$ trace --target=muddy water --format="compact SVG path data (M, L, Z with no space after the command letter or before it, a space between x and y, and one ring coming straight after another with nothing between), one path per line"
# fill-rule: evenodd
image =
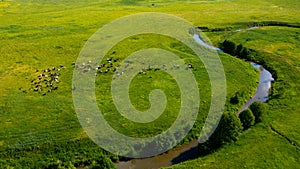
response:
M187 160L194 159L198 157L197 152L197 148L198 140L196 140L188 144L180 146L169 151L169 152L156 156L148 158L140 159L133 159L129 161L116 163L115 164L118 169L157 169L157 168L170 166Z

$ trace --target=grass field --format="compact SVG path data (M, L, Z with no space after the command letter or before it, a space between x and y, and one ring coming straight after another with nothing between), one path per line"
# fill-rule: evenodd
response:
M0 167L13 166L17 168L35 168L48 167L52 164L59 165L66 167L74 165L88 165L97 162L96 158L107 154L88 139L80 125L73 107L72 96L72 83L73 65L81 49L89 37L102 26L122 16L140 12L162 12L177 15L199 26L206 26L210 28L229 27L233 29L247 27L247 23L274 20L294 23L299 22L299 2L295 0L247 1L243 0L225 1L129 1L67 1L51 0L46 2L21 0L0 2L0 117ZM215 44L229 38L235 42L265 53L264 58L271 66L275 67L279 75L278 81L274 84L274 90L280 95L269 102L271 108L263 123L243 134L238 142L227 146L219 151L206 157L180 165L177 167L206 166L210 168L229 167L270 168L298 167L299 152L284 139L273 132L272 127L299 145L299 108L297 95L299 90L299 48L299 30L295 28L275 27L266 27L260 29L236 33L224 32L207 34ZM239 91L244 93L242 100L238 105L227 105L227 110L236 110L254 93L258 79L257 72L248 63L225 54L219 54L225 69L227 84L227 98L231 98ZM105 116L115 128L129 135L143 137L156 134L167 128L174 120L179 105L173 104L168 107L169 116L164 116L155 123L147 125L141 125L135 124L119 116L108 99L101 97L106 95L99 95L99 105L108 104L104 109L112 113ZM208 82L208 77L201 64L193 55L176 47L174 40L157 36L149 38L149 35L140 35L135 46L128 48L134 39L127 39L113 49L117 52L115 57L121 60L133 51L150 45L165 48L192 62L198 69L193 72L199 81ZM36 92L28 91L31 86L31 80L39 74L35 71L54 67L60 67L61 63L66 68L62 68L57 90L44 96ZM141 93L132 93L132 99L137 108L143 110L149 107L148 99L143 99L138 105L135 100L139 96L147 98L148 92L154 86L164 88L163 80L176 90L176 85L163 74L150 72L149 76L153 76L155 80L151 81L147 78L137 76L136 81L132 87L132 91L145 91ZM197 123L191 133L183 142L187 142L196 138L203 123L203 118L207 113L210 96L208 84L200 95L203 99ZM177 98L171 97L169 102L178 102ZM98 78L108 79L110 75L102 75ZM167 96L177 96L177 92L167 94ZM108 155L114 160L116 156Z
M247 47L258 51L260 56L270 67L274 68L278 75L277 79L273 85L271 98L268 102L270 108L268 112L264 117L263 122L243 134L237 142L226 146L215 153L199 159L181 164L172 168L251 168L299 168L299 144L300 146L299 117L299 60L300 56L298 47L300 42L299 39L299 29L284 27L265 27L261 28L234 33L229 36L228 32L222 35L238 44L242 44ZM221 34L214 35L216 40Z

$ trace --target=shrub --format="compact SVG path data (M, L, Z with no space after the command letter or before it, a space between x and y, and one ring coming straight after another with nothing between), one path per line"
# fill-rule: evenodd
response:
M209 139L209 140L204 143L198 145L198 149L201 156L207 155L208 154L220 147L224 144L227 143L232 142L237 140L242 128L241 122L235 114L235 113L228 112L223 114L218 126L215 131Z
M267 104L259 102L255 102L249 106L251 107L250 108L252 112L255 117L255 123L258 123L262 121L262 116L265 112L266 114L267 108Z
M255 121L255 117L250 109L248 109L244 110L244 111L240 113L239 117L241 122L244 129L245 130L249 128L254 125Z
M238 104L239 102L239 93L236 93L235 96L231 97L230 99L230 103L233 104Z
M236 53L237 48L235 43L228 40L225 40L222 45L224 47L222 48L224 52L232 55L235 55Z
M239 44L236 49L236 53L239 57L240 55L242 52L242 51L244 48L242 44Z

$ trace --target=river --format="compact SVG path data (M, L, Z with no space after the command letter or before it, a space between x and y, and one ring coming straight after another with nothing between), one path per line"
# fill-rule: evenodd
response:
M198 140L195 140L187 144L179 146L163 154L148 158L140 159L134 159L127 161L122 161L115 164L118 169L155 169L170 166L178 163L197 158L198 157L197 148ZM272 74L261 66L255 63L249 63L257 68L260 72L260 80L259 85L256 92L252 98L240 109L238 113L239 113L249 107L252 103L257 101L260 102L266 102L268 99L269 89L271 88L271 84L273 80ZM203 41L197 33L192 37L201 45L220 52L224 52L218 48L208 44Z

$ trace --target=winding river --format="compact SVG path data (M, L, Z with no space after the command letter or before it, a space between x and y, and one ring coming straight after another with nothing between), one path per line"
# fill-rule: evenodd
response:
M127 161L122 161L115 164L118 169L157 169L157 168L170 166L178 163L197 158L198 156L197 150L198 140L195 140L187 144L179 146L163 154L148 158L140 159L134 159ZM270 72L263 68L262 66L255 63L250 63L260 71L260 80L259 85L256 92L252 98L239 110L238 114L249 107L253 102L265 102L268 100L269 90L271 86L272 81L274 80ZM199 44L208 48L221 52L223 52L222 50L216 47L210 45L206 43L202 40L198 34L195 34L193 37Z

